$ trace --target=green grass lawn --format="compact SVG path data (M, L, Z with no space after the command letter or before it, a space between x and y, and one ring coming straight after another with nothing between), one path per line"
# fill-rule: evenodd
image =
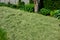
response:
M6 30L7 34L8 40L60 40L60 28L59 23L60 21L57 19L52 17L46 16L44 16L40 14L35 13L31 13L20 10L10 8L6 7L0 7L0 27Z

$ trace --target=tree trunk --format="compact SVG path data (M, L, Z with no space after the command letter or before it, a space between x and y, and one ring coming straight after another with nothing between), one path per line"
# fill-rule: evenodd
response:
M43 2L43 0L34 0L34 6L35 4L34 8L34 12L38 12L40 9L44 7Z
M38 12L38 0L34 0L34 12Z

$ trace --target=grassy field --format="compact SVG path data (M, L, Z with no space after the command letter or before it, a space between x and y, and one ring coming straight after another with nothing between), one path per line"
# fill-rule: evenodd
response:
M0 27L6 30L7 34L8 40L60 40L60 28L59 23L60 21L57 19L52 17L46 16L40 15L42 14L33 13L25 12L21 10L14 9L6 7L0 7Z

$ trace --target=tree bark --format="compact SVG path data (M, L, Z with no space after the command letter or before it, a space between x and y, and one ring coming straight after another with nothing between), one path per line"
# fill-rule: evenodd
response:
M36 12L40 11L40 9L44 7L43 2L43 0L34 0L34 12Z
M38 0L34 0L34 12L38 12Z

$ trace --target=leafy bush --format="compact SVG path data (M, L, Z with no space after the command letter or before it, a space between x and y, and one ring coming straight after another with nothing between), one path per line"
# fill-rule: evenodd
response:
M25 4L24 2L21 2L21 0L19 0L18 4L18 8L19 8L24 10Z
M53 10L55 11L51 11L50 14L50 15L55 17L60 18L60 10Z
M58 14L56 14L55 17L59 19L60 19L60 13Z
M26 4L26 6L24 2L20 2L18 5L10 4L8 1L8 4L1 3L0 5L2 6L6 6L5 5L12 8L17 8L23 10L30 12L33 12L34 10L34 4Z
M7 40L6 32L2 29L0 27L0 40Z
M54 10L50 12L50 15L53 16L59 13L59 10Z
M59 19L60 19L60 11L53 16L55 17Z
M21 0L19 0L18 2L18 6L21 2Z
M17 5L12 4L11 5L9 1L8 4L2 3L0 3L0 6L5 6L13 8L17 8Z
M44 0L44 7L50 9L54 10L55 9L60 9L60 0Z
M50 15L50 10L45 8L42 8L39 13L43 14L44 15Z
M17 5L15 5L11 4L10 7L13 8L17 8Z
M4 3L0 3L0 6L6 6L8 5Z
M25 11L33 12L34 10L34 4L29 4L25 5Z
M24 2L21 2L20 5L18 5L19 8L23 10L24 10L25 4Z
M17 5L13 4L12 5L9 1L7 5L7 6L13 8L17 8Z
M30 3L34 3L33 0L29 0Z
M9 1L8 3L8 7L10 7L12 4L11 5Z

